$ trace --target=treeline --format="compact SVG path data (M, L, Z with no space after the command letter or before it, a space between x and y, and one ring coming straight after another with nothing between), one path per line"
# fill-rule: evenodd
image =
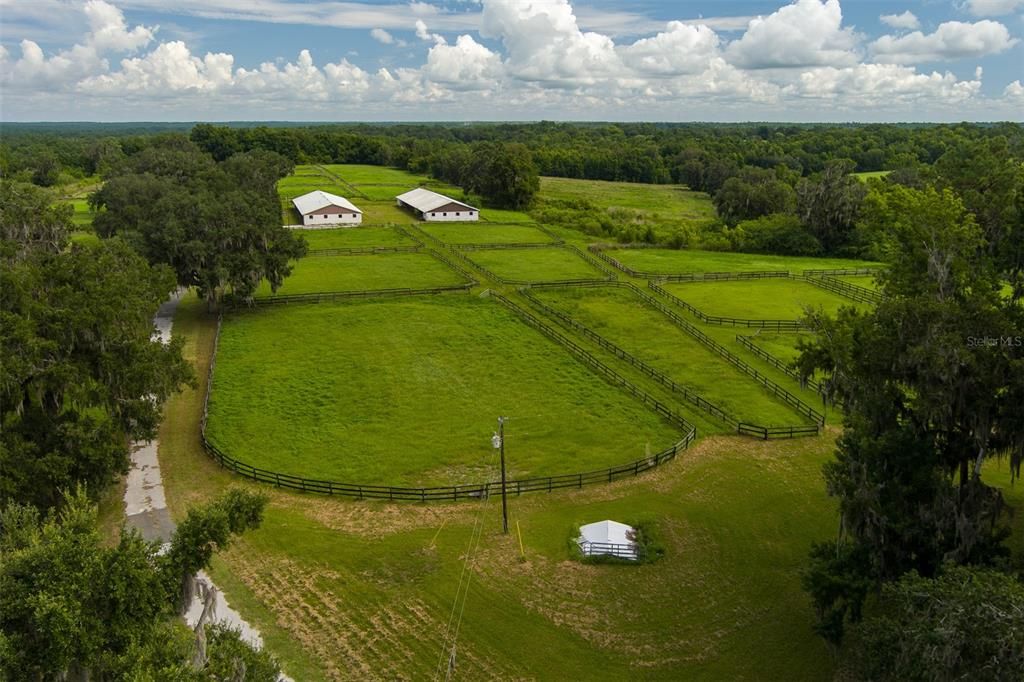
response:
M155 437L166 399L196 382L179 337L166 344L154 335L153 315L178 287L194 287L213 306L224 296L249 297L264 278L276 286L289 272L288 261L304 254L305 242L281 226L276 183L293 168L286 158L265 150L236 154L219 163L179 134L152 138L138 151L119 159L105 174L106 184L89 198L99 208L95 226L102 239L86 243L71 243L71 206L53 202L53 192L33 184L0 177L0 639L0 680L170 679L203 682L231 679L273 682L280 667L270 654L253 650L235 630L202 622L191 631L179 617L188 605L191 576L209 566L214 552L225 548L235 535L259 526L267 499L249 491L233 491L188 512L166 548L123 526L115 543L104 542L98 529L96 500L129 470L132 443Z
M528 149L540 174L570 178L659 183L679 182L712 193L732 174L729 169L750 166L768 169L783 166L804 176L822 171L830 160L851 159L857 172L891 170L912 163L932 164L947 151L965 142L1002 136L1011 141L1017 155L1024 144L1019 123L899 126L894 124L844 125L596 124L542 122L533 124L410 124L394 125L340 124L299 127L249 127L197 125L191 131L193 141L220 161L235 153L259 149L277 152L295 163L362 163L414 169L430 168L432 157L458 146L484 142L521 144ZM157 134L141 133L126 125L123 132L103 126L87 132L71 126L65 135L49 129L13 128L0 146L0 172L6 175L36 170L35 159L50 155L67 173L95 174L113 151L108 147L113 140L129 156Z

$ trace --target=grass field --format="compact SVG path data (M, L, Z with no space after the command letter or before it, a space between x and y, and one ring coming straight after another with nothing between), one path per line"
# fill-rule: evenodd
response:
M784 361L790 362L796 360L799 354L797 346L801 340L810 341L809 335L801 333L779 333L763 331L759 333L746 335L748 339L763 350Z
M277 309L229 318L224 324L210 409L209 436L227 452L247 463L291 474L368 484L439 485L479 481L492 477L490 437L498 415L509 416L510 475L520 477L594 470L644 457L647 445L657 452L679 439L681 432L627 394L607 384L495 302L474 297L448 296Z
M381 227L349 227L336 229L295 230L304 237L310 250L341 248L353 248L383 246L409 246L414 245L415 241L395 228Z
M872 171L853 173L853 176L863 181L865 181L871 178L883 178L893 171L887 170L883 170L881 171Z
M714 207L706 193L691 191L684 186L602 181L547 177L542 177L540 197L555 199L583 199L603 208L624 208L639 211L645 214L667 218L680 218L690 220L703 220L715 217Z
M292 274L286 279L275 295L285 295L321 292L334 292L399 288L423 288L461 284L465 278L440 261L425 253L396 253L388 254L337 256L308 256L295 262ZM256 292L257 297L272 295L268 284L265 280Z
M562 247L544 248L484 250L468 252L467 257L505 279L531 282L554 281L577 279L602 279L604 274L571 251Z
M657 249L616 249L608 252L609 256L638 271L652 272L669 274L697 272L773 271L787 271L798 273L806 269L827 269L881 267L879 263L846 259L780 256L712 251Z
M538 228L529 225L473 223L433 223L425 222L419 225L423 231L448 244L547 243L553 241L552 237Z
M668 292L710 316L732 317L746 319L795 320L803 316L806 307L823 310L832 315L842 306L862 306L853 301L802 281L779 278L750 280L694 282L683 283L667 282L660 284Z
M219 468L199 447L196 437L215 323L193 295L185 300L175 320L175 334L184 338L186 356L194 361L201 384L170 399L160 434L161 469L173 515L180 520L188 506L208 500L232 484L261 489L272 496L261 528L243 536L216 559L211 573L229 600L255 626L293 679L318 681L363 678L428 678L434 675L474 522L482 513L483 533L468 570L472 580L462 620L454 679L750 679L824 680L832 677L831 655L810 628L814 615L798 581L810 542L835 536L835 505L825 495L820 469L834 447L832 437L765 443L737 437L707 437L666 467L636 479L590 489L509 499L513 536L501 535L499 502L438 505L368 503L289 493L249 484ZM651 521L667 552L661 561L640 567L584 566L569 560L566 539L575 525L605 518ZM510 462L517 458L512 445L517 421L511 421L509 436ZM525 560L520 555L516 531L521 531Z
M805 424L803 417L766 392L756 383L667 319L663 314L641 302L634 294L622 289L601 288L597 289L573 289L539 290L533 293L540 300L565 313L693 391L716 404L739 420L767 426Z

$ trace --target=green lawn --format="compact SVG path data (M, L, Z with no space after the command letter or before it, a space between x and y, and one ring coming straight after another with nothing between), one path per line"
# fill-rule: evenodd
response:
M609 288L536 290L534 296L573 318L671 378L714 403L739 420L765 426L805 424L805 418L765 391L755 382L673 323L661 313L649 307L628 290ZM692 413L696 408L683 408Z
M412 239L395 228L381 227L349 227L334 229L295 230L305 238L310 250L341 248L355 248L381 246L410 246L416 244Z
M480 217L482 221L498 223L526 223L533 222L533 219L525 212L504 209L482 207L480 211Z
M583 199L603 208L626 208L665 218L679 218L698 220L714 218L715 212L709 196L705 193L691 191L682 185L665 185L542 177L540 197L555 199Z
M224 324L210 409L210 438L232 455L247 463L291 474L359 483L404 485L476 482L492 477L490 435L498 415L509 416L510 473L516 477L568 473L598 469L643 457L648 444L656 452L681 437L678 429L623 392L606 383L494 301L465 295L270 309L229 318Z
M710 251L658 249L616 249L607 252L609 256L638 271L669 274L699 272L773 271L787 271L798 273L806 269L827 269L881 267L880 263L845 259L781 256Z
M814 615L798 580L811 542L835 537L836 505L826 496L820 470L834 448L833 437L764 442L735 437L706 438L664 468L632 480L588 489L509 498L513 536L500 534L500 501L436 505L370 503L290 493L248 483L216 465L201 449L196 438L215 322L195 296L188 296L175 319L175 334L185 341L185 356L195 363L199 386L175 395L168 402L160 432L160 462L171 512L180 522L188 506L208 501L231 485L263 490L272 497L261 528L242 536L216 558L211 573L231 604L256 626L292 678L316 682L352 677L433 678L474 521L483 513L483 534L468 570L472 580L460 631L455 679L831 680L833 659L811 628ZM570 562L565 540L576 525L606 518L652 523L667 552L661 561L640 567L588 566ZM514 458L514 419L509 428L509 462ZM526 561L520 560L517 531L521 532Z
M806 306L816 309L821 308L833 315L840 307L849 305L858 306L855 302L803 281L779 278L750 280L693 282L680 283L666 282L661 284L662 288L709 316L731 317L744 319L797 320L803 315Z
M419 185L431 182L430 178L425 175L415 174L405 170L383 166L379 166L360 164L325 164L324 168L328 171L337 175L347 182L356 186L367 184L407 185L409 190Z
M396 253L390 254L327 256L308 256L295 262L293 272L275 294L280 295L399 288L422 288L460 284L465 278L442 262L425 253ZM256 292L257 297L272 295L268 284L265 280Z
M563 248L554 247L546 248L508 249L471 251L466 254L470 259L505 279L531 282L554 281L577 279L600 279L604 277L603 273L571 251Z
M535 227L529 225L474 223L435 223L425 222L419 225L423 231L448 244L485 244L508 243L545 243L553 241L550 235Z

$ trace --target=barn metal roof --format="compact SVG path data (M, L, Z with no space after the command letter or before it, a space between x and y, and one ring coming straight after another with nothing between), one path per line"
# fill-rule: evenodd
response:
M596 543L630 544L634 542L630 537L635 530L630 526L610 519L581 526L580 531L580 541Z
M471 210L479 210L474 207L428 189L420 187L397 196L396 198L406 204L422 212L429 212L451 203L455 203L465 207Z
M324 191L316 190L295 198L292 202L301 215L306 215L315 212L328 206L337 206L353 212L362 213L362 211L345 198Z

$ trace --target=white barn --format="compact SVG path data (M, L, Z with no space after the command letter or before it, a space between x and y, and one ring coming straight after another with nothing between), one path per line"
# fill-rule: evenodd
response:
M417 188L396 197L398 206L412 210L421 219L427 221L477 221L479 217L479 209L453 199L425 188Z
M362 211L345 198L323 191L317 190L295 198L292 202L296 209L302 217L302 224L307 227L328 227L338 225L357 225L362 223Z
M607 555L636 561L639 557L635 529L629 525L609 520L605 520L585 525L580 527L580 536L576 539L583 556Z

